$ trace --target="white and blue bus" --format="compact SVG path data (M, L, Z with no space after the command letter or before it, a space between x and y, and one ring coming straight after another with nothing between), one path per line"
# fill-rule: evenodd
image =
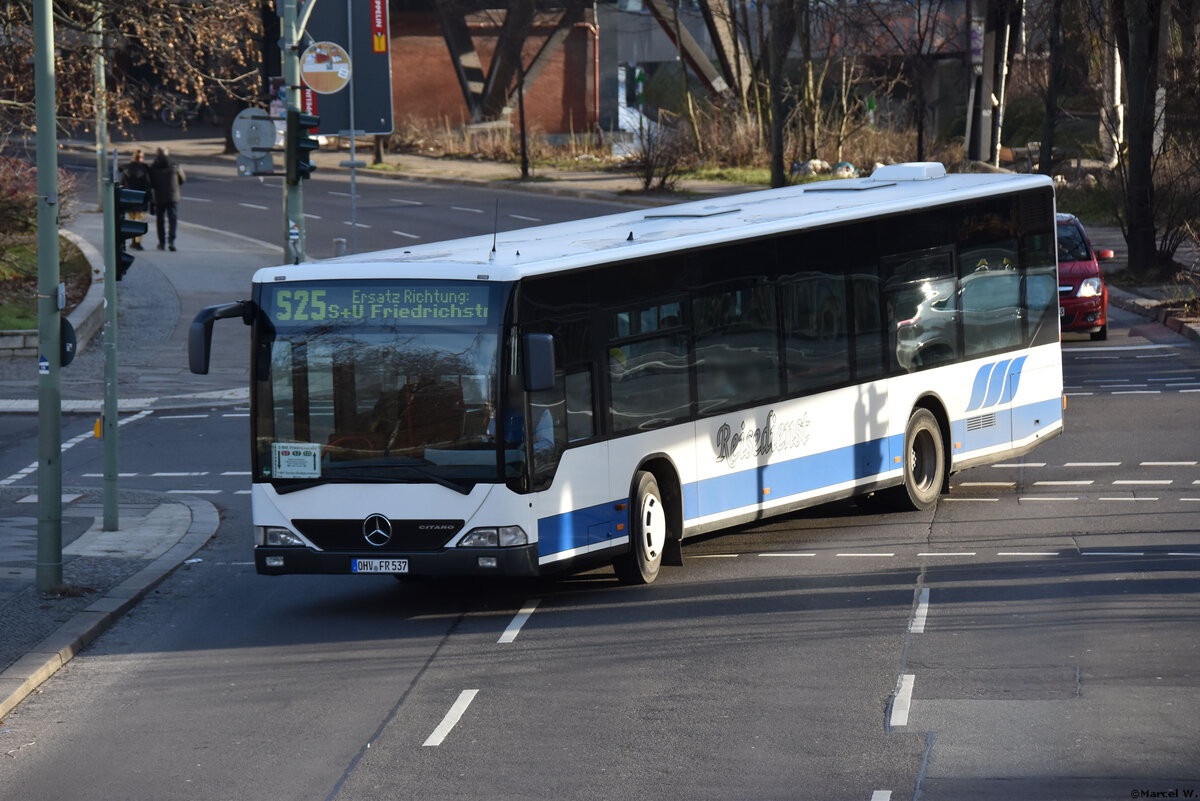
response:
M664 562L679 563L682 539L853 495L881 493L912 509L932 508L954 471L1018 456L1063 430L1063 406L1057 294L1055 203L1049 179L1030 175L948 175L939 163L884 166L868 178L818 183L257 271L250 300L206 309L192 322L191 370L207 372L213 320L240 316L251 328L252 503L257 571L265 574L536 575L610 563L627 583L651 583Z

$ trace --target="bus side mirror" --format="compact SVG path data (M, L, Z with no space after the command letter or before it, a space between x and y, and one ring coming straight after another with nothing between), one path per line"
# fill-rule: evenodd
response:
M201 310L192 321L188 339L189 367L192 373L203 375L208 373L209 367L213 324L215 320L236 317L241 317L246 324L250 324L252 320L251 312L253 305L251 301L241 301L234 303L208 307Z
M525 367L524 376L525 390L532 392L548 390L554 388L555 374L554 340L552 335L541 333L530 333L523 336L524 363Z

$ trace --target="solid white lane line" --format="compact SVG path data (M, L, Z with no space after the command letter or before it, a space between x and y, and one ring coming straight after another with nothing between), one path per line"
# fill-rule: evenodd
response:
M926 587L921 589L918 600L918 604L908 628L909 632L916 634L924 633L928 613L930 589Z
M419 239L421 236L414 234L405 232L397 230L393 230L392 233L404 237L414 239Z
M528 620L540 602L540 599L531 599L520 610L515 616L498 640L498 644L510 643L515 640L522 627Z
M1140 466L1193 466L1197 465L1197 461L1193 460L1191 461L1144 461L1140 462Z
M1044 480L1034 482L1034 486L1084 486L1093 484L1094 480Z
M1011 488L1016 486L1015 482L985 481L964 481L957 485L961 487L1002 487Z
M269 210L269 207L257 204L250 203L244 202L239 202L238 205L244 207L259 210Z
M1064 463L1064 467L1117 467L1123 463L1119 461L1113 462L1070 462Z
M907 726L911 705L911 698L916 674L905 674L901 676L899 686L894 699L890 721L890 726Z
M922 552L917 554L920 557L969 557L977 555L977 552Z
M1023 552L1013 551L1003 552L997 552L997 556L1058 556L1060 552Z
M439 725L435 729L423 744L423 746L439 746L462 717L468 707L478 693L478 689L470 689L462 691Z
M207 414L181 414L179 415L160 415L161 420L192 419L206 419L210 416Z
M1113 480L1113 485L1144 485L1161 486L1173 484L1173 479L1144 479L1140 480L1128 479Z

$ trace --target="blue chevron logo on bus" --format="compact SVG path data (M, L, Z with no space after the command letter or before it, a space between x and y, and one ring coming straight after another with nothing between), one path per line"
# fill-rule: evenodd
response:
M967 412L990 407L1002 402L1007 402L1013 399L1017 392L1022 367L1027 357L1022 356L1014 359L1008 359L984 365L978 371L975 377Z

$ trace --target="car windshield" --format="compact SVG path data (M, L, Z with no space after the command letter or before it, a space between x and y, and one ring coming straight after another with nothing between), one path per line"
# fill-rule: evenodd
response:
M496 407L498 352L505 287L467 282L330 282L263 286L257 348L255 476L260 480L307 485L324 481L419 481L469 489L474 483L500 480L500 457L490 423Z
M1091 260L1091 255L1087 243L1082 232L1076 225L1067 223L1057 225L1058 257L1060 262L1082 261Z

